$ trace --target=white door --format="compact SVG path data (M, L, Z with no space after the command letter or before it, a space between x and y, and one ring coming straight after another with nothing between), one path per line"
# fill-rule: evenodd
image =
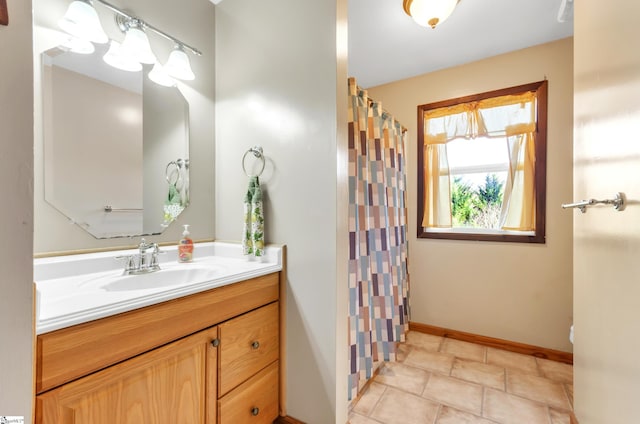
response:
M640 23L640 0L580 0L575 2L574 35L574 138L574 199L611 198L618 190L628 197L627 208L619 213L610 206L591 207L583 214L576 210L567 213L574 213L574 323L575 327L574 362L575 413L580 424L625 424L640 423Z

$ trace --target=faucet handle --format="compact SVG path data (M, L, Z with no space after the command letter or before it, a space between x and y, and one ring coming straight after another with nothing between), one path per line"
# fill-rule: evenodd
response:
M115 259L118 260L125 260L125 268L124 273L131 271L136 269L135 259L135 255L123 255L121 256L116 256Z

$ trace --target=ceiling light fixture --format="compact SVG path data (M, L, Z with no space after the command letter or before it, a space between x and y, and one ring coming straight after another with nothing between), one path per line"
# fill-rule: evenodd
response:
M403 0L403 7L405 12L414 19L415 22L422 26L434 28L446 20L451 15L459 1L460 0Z

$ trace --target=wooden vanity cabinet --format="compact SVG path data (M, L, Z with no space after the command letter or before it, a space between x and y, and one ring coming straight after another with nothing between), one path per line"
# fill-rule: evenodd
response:
M280 332L279 272L167 302L38 336L36 370L36 424L154 424L158 423L205 424L270 424L279 416L279 366ZM109 331L113 326L121 328L124 342L118 343L117 331ZM176 338L176 326L183 329L183 336ZM172 335L172 340L167 342L164 333ZM79 373L78 369L95 371Z

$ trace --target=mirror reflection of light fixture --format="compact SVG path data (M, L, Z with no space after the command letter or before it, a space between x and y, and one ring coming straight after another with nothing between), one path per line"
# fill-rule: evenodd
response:
M195 76L191 68L189 59L182 45L177 45L170 54L167 62L164 67L166 72L172 77L182 80L193 80Z
M59 22L60 27L70 34L76 37L98 43L106 43L110 40L102 28L98 15L91 2L97 2L115 13L116 22L125 35L125 39L121 45L112 41L109 51L102 57L107 63L117 68L130 71L140 71L141 63L148 64L155 64L157 60L150 46L146 32L150 30L173 42L176 46L170 55L164 70L175 78L186 80L194 80L194 76L186 50L198 56L203 55L200 51L142 20L116 7L104 0L73 0L69 6L66 14ZM132 61L137 62L137 66L133 65Z
M81 54L90 54L94 53L95 49L94 44L87 40L78 38L72 36L60 45L60 47L71 52Z
M142 65L136 60L129 55L123 54L121 46L117 41L111 40L110 48L107 52L103 57L103 60L108 64L116 68L124 71L133 72L137 72L142 70Z
M101 24L97 13L90 0L74 0L69 6L63 18L59 20L58 25L66 32L78 38L97 43L106 43L110 40L104 31Z
M403 0L403 7L405 12L414 19L415 22L422 26L434 28L446 20L452 13L459 1L460 0Z
M126 34L121 46L121 52L126 55L130 56L139 62L145 64L152 64L156 62L156 58L151 49L148 38L143 28L141 21L137 19L129 19L123 22L121 27ZM117 22L123 21L120 19L116 19Z
M164 69L159 63L155 63L154 66L148 75L149 79L159 85L167 87L172 87L176 86L176 81L170 76L168 74Z

